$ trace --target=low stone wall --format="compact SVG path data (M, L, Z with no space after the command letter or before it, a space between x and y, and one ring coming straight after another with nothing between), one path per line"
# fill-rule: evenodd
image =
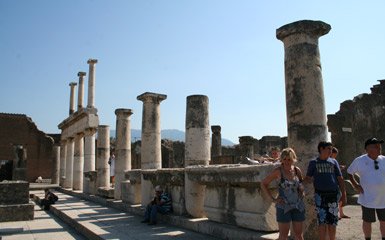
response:
M34 216L34 204L29 202L29 183L25 181L2 181L0 184L0 222L11 221L33 220Z

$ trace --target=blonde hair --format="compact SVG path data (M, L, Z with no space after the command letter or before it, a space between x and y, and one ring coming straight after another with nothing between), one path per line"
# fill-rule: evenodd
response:
M286 148L284 149L283 149L280 156L281 160L281 161L287 157L288 157L294 162L298 161L297 160L297 157L294 150L291 148Z

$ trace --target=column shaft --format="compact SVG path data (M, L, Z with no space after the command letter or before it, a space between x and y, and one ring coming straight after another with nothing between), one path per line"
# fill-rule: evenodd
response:
M53 157L52 155L53 161L53 170L51 179L53 184L59 184L60 174L60 158L61 160L60 151L60 146L54 145L53 148Z
M66 172L66 161L67 145L65 140L61 140L60 157L60 186L64 187L63 186Z
M77 134L74 140L74 161L73 165L74 167L73 172L74 170L73 177L73 190L83 190L83 179L84 159L84 140L82 132L81 134Z
M84 72L78 72L79 79L78 94L78 108L76 109L81 110L79 109L83 108L84 89L84 76L87 74Z
M131 136L130 119L130 115L132 115L132 109L116 109L115 113L116 115L116 143L115 152L116 156L115 161L115 176L114 199L122 199L121 192L121 182L125 180L125 171L130 170L131 168Z
M66 171L64 184L64 188L72 188L73 184L73 169L74 151L74 142L73 138L68 138L67 140L67 144L66 163Z
M70 88L70 104L69 113L70 115L74 113L75 111L75 88L77 84L78 83L72 82L69 84Z
M89 69L88 88L88 100L87 107L90 108L94 108L95 104L95 65L98 61L95 59L90 59L86 62L89 64Z
M108 163L110 152L110 130L109 126L103 125L99 125L98 128L97 154L97 162L96 160L97 168L97 188L101 187L108 188L110 187L110 178L109 180L110 174L109 175L110 168Z
M213 157L220 156L222 155L221 135L221 127L218 125L213 125L212 127L211 125L212 135L211 153Z
M96 129L92 128L88 128L90 129L86 129L84 135L85 133L84 140L85 138L84 145L84 172L95 171L95 137Z
M243 136L239 137L239 140L241 152L241 156L243 157L247 157L253 159L254 157L254 147L253 142L254 144L254 138L251 136Z

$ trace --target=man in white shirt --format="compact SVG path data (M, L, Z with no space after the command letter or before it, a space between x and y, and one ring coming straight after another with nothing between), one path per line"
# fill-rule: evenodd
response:
M354 188L360 193L358 201L362 208L363 230L366 240L371 240L371 223L376 221L375 212L380 222L380 229L383 240L385 239L385 156L381 155L381 144L385 142L376 138L371 138L365 141L365 150L368 153L356 158L348 168L347 171L349 175L349 178L352 183ZM355 174L360 177L360 183L356 182Z

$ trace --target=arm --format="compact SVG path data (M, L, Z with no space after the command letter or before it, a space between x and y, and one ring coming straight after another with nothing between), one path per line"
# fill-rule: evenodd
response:
M264 179L261 183L261 188L264 193L274 202L278 199L274 197L273 196L271 192L268 187L270 183L274 180L279 178L280 174L279 169L277 168L267 176Z
M347 200L345 186L344 180L342 176L338 176L337 178L340 190L342 194L341 199L340 201L342 202L342 206L346 205Z
M364 192L364 191L361 185L356 181L355 176L354 174L348 174L349 178L349 179L351 182L355 190L361 194L365 193Z

